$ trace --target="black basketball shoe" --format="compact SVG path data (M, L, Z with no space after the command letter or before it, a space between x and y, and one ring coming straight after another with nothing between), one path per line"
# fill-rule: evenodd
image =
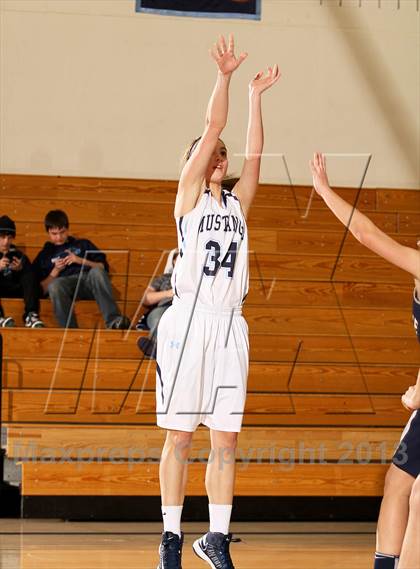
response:
M162 540L159 549L160 560L157 569L182 569L181 558L184 535L181 532L181 539L178 535L171 532L164 532L162 535Z
M215 532L209 532L197 540L193 544L193 549L196 555L208 563L212 569L235 569L229 552L229 546L232 539L232 534L230 533L226 535Z
M138 338L137 344L139 348L143 353L146 359L156 359L157 348L157 344L156 339L152 338L144 337L145 336Z

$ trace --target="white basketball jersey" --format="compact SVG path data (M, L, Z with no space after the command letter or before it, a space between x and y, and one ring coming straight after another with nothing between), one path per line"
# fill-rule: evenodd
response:
M222 189L221 206L212 195L210 190L206 190L197 203L196 207L185 215L176 219L177 227L179 252L172 277L172 287L176 297L189 304L193 304L197 298L197 305L204 305L219 308L228 308L241 306L248 292L249 280L248 257L248 238L246 222L237 196L231 192Z

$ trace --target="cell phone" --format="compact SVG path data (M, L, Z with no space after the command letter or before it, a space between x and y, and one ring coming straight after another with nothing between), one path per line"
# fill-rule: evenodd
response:
M58 260L65 259L69 254L69 252L67 251L63 251L51 259L51 262L55 264Z
M70 253L74 253L76 255L80 255L81 251L81 249L80 248L72 247L71 246L66 250L61 252L51 259L51 262L55 264L58 260L63 259L65 259Z
M4 257L8 258L11 262L12 262L14 258L22 259L22 255L19 252L15 251L9 251L6 253L0 253L0 259L2 259Z
M9 251L6 253L0 253L0 259L4 258L5 257L9 259L10 263L12 263L14 258L17 257L15 258L21 259L22 258L22 254L16 251ZM8 276L8 275L12 274L12 270L10 266L11 265L9 265L4 268L1 271L4 276Z

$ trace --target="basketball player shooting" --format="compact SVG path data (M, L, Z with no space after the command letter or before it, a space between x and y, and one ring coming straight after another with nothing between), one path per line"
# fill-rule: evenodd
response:
M193 543L194 552L213 569L234 569L228 548L232 537L229 531L235 476L235 451L245 405L249 355L248 326L240 311L248 290L248 236L246 219L257 189L263 143L261 100L262 93L276 83L280 76L277 64L266 73L259 72L249 84L249 118L245 158L240 178L231 193L222 187L228 166L227 148L220 137L227 121L229 86L233 75L248 55L242 52L237 58L234 52L234 40L230 35L228 43L221 36L210 52L218 68L216 84L209 102L204 131L189 147L179 182L174 213L177 227L179 254L172 276L173 304L164 314L158 327L156 396L157 404L157 424L167 430L160 466L160 477L164 530L159 550L160 557L158 569L181 569L183 537L180 524L187 479L187 465L193 434L200 423L210 428L211 454L207 466L205 481L209 501L210 531Z

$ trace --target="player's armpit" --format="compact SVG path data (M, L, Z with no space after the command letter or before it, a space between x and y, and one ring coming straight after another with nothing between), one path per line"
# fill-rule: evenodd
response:
M200 196L204 181L204 178L200 183L195 186L192 186L188 188L179 187L178 190L175 202L174 213L175 218L181 217L193 210L196 206Z

